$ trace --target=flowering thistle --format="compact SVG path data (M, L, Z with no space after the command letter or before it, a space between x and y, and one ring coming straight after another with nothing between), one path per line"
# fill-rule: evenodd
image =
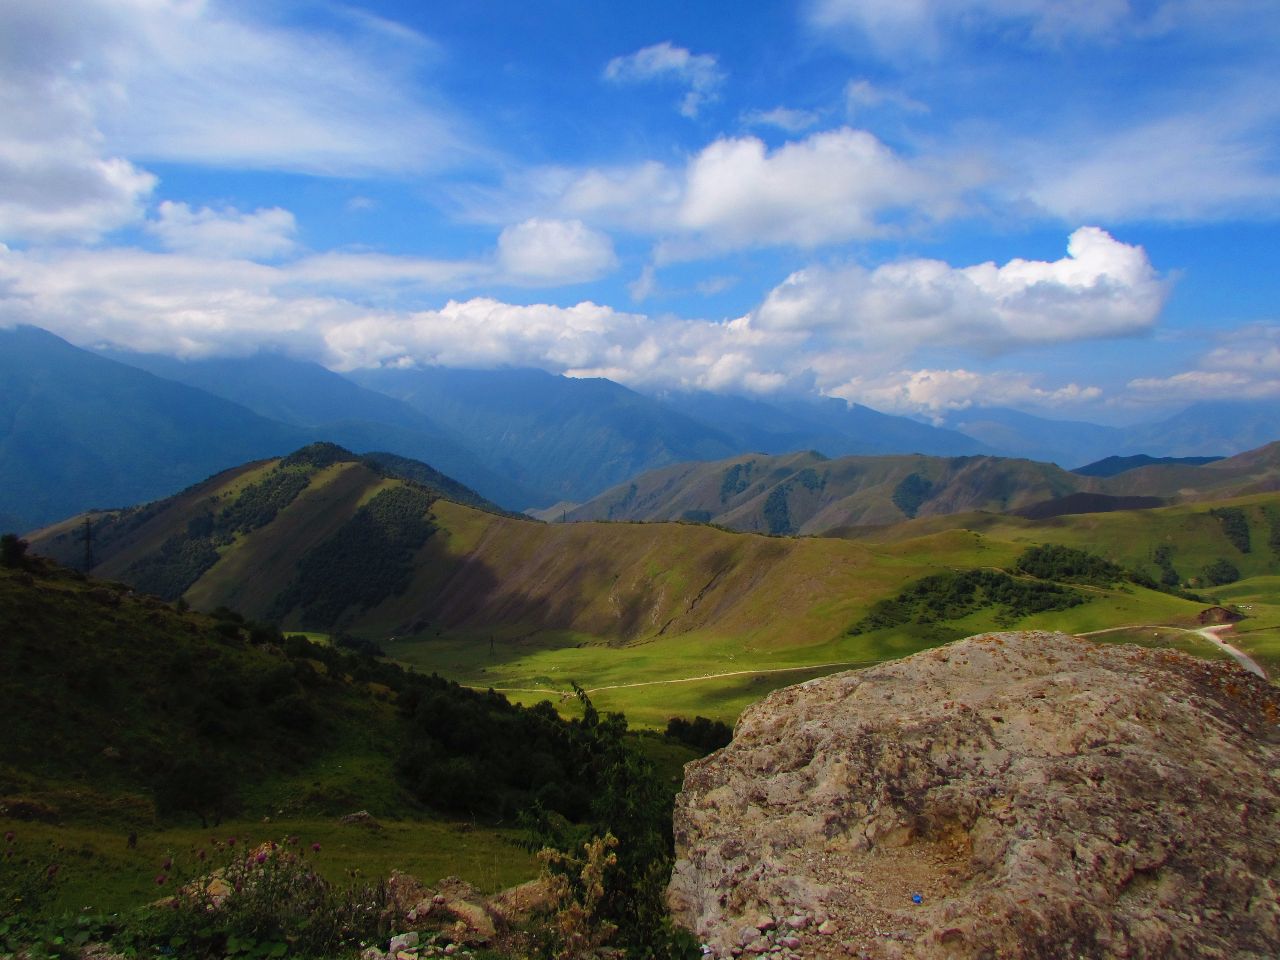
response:
M14 831L10 830L5 832L4 837L6 842L11 844L15 842L16 835Z
M267 852L263 851L259 851L256 856L255 859L258 864L264 864L268 858Z
M165 874L161 873L155 877L155 882L157 886L162 886L166 883L168 878Z
M321 851L321 846L319 842L313 842L311 846L312 851L317 853Z
M165 871L170 871L173 865L173 861L172 857L167 857L162 864L162 869Z
M232 836L226 840L228 846L234 847L237 841L236 837Z

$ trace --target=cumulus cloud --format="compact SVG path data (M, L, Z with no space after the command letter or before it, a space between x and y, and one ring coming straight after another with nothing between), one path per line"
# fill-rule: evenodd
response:
M658 237L658 262L697 259L735 250L781 246L812 248L826 244L876 238L950 218L969 209L972 196L988 177L987 171L959 154L946 158L914 159L894 150L870 132L845 126L793 139L771 149L757 136L719 137L678 165L648 161L631 165L581 169L547 168L515 178L505 189L489 194L472 192L464 201L466 215L478 220L505 221L516 208L528 215L551 215Z
M686 117L695 118L703 106L714 101L725 78L713 54L693 54L687 49L665 41L641 49L629 55L615 57L609 61L604 70L605 79L615 83L644 83L658 81L672 81L688 88L679 104L679 112Z
M842 268L811 268L795 273L769 294L752 318L763 329L819 329L838 341L880 353L923 344L964 346L994 352L1030 345L1132 335L1148 331L1157 319L1166 295L1166 284L1155 271L1142 248L1121 243L1097 227L1082 227L1071 234L1066 257L1052 262L1015 259L999 266L991 262L960 268L935 260L908 260L868 270L855 265Z
M874 236L884 231L883 216L889 212L943 203L945 190L921 170L914 168L867 131L846 128L820 133L769 152L761 140L751 137L724 139L714 142L692 160L686 174L686 191L676 217L679 226L715 245L739 247L770 243L786 243L809 247L832 241Z
M949 411L966 409L976 404L986 406L1064 405L1094 401L1102 398L1102 390L1096 386L1082 386L1074 382L1058 387L1041 387L1034 376L1019 372L1003 372L985 373L959 368L946 369L899 370L887 375L858 377L829 391L831 395L866 404L880 410L908 413L942 414Z
M504 229L498 238L498 261L504 274L515 281L538 283L567 283L594 279L612 270L618 264L609 236L589 228L579 220L557 220L534 218Z
M105 11L75 10L72 4L0 4L0 240L15 241L57 239L93 240L140 217L157 178L107 148L82 87L96 78L79 81L66 75L68 65L93 54L91 36L111 37L112 19Z
M930 261L913 261L816 284L820 270L796 276L773 291L759 308L742 316L717 320L648 316L589 302L568 306L506 303L490 297L453 298L441 307L420 308L428 290L451 290L504 269L493 261L442 261L361 253L328 253L277 263L179 253L87 249L28 252L0 248L0 317L43 325L78 343L101 342L186 356L248 353L260 347L279 348L340 368L385 364L524 365L577 376L606 376L637 387L763 392L808 389L903 409L935 410L958 405L985 389L990 396L1045 402L1097 396L1086 386L1043 387L1026 377L981 374L968 368L915 370L912 358L939 345L974 354L1015 345L1088 339L1147 329L1164 289L1140 249L1119 243L1095 228L1074 233L1068 257L1056 262L1021 261L956 268Z
M216 210L206 207L194 210L185 203L165 201L159 205L156 218L146 223L146 229L157 237L165 248L175 251L217 257L271 258L288 253L295 247L296 222L292 213L279 207L263 208L246 214L233 208Z

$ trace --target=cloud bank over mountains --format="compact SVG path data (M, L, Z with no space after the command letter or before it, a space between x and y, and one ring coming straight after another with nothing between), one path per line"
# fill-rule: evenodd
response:
M280 349L343 369L378 365L533 366L575 376L605 376L639 388L775 392L797 382L849 399L871 396L897 407L934 407L923 386L946 380L952 401L987 390L988 379L962 370L867 376L867 366L880 371L901 366L926 347L949 346L961 352L1010 352L1029 345L1132 335L1153 325L1167 288L1141 249L1118 242L1098 228L1082 228L1071 235L1066 256L1053 262L1019 260L954 268L940 261L908 260L867 270L856 265L798 272L770 291L758 308L734 319L698 320L624 312L594 303L514 305L486 297L449 301L439 309L416 310L375 305L379 292L397 283L449 286L449 265L373 255L321 255L272 264L221 256L223 233L242 239L240 227L269 223L263 234L247 236L252 248L278 236L274 211L223 217L223 231L202 232L220 221L185 210L170 215L190 233L177 241L184 255L131 250L79 251L49 257L9 250L0 254L0 307L6 316L142 351L195 357ZM580 226L531 221L515 233L504 233L496 265L457 265L458 270L512 270L535 278L543 270L564 268L539 259L543 247L520 236L554 230L561 235L555 247L568 260L590 270L613 255ZM1056 392L1033 387L1025 375L1021 396L1064 400L1097 395L1074 385ZM213 244L213 254L200 255L200 244Z
M558 19L502 3L482 22L466 10L375 13L356 4L318 8L165 0L18 0L0 7L0 324L36 323L73 340L195 357L275 348L343 369L376 364L527 365L576 376L607 376L637 388L826 394L926 416L979 401L1044 409L1277 395L1280 280L1253 270L1244 306L1221 306L1206 292L1232 264L1213 252L1226 235L1265 250L1280 216L1279 11L1263 0L1066 3L1044 0L813 0L782 16L743 10L734 43L709 11L631 11L608 24ZM1223 303L1240 285L1221 281Z

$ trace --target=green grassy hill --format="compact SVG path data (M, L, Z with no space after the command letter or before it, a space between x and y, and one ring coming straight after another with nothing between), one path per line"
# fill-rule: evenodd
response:
M822 673L899 656L970 633L1024 625L1086 632L1142 623L1191 626L1205 603L1176 595L1188 590L1211 596L1280 574L1280 497L1269 494L1207 504L1029 520L1002 513L951 514L820 538L736 533L697 523L545 523L465 506L346 454L318 458L305 453L220 474L166 502L97 517L99 573L182 598L200 610L228 606L292 629L351 634L380 643L397 659L480 688L494 686L527 703L550 696L571 712L570 681L578 681L605 706L657 727L673 714L702 714L727 719L769 689ZM877 605L930 576L955 572L1012 570L1027 547L1050 542L1080 548L1118 564L1137 579L1076 587L1082 602L1041 614L983 598L942 617L915 617L886 627L850 632ZM75 520L43 532L33 549L76 558ZM1264 593L1256 602L1257 645L1267 647L1273 606ZM813 470L823 463L798 454L791 467ZM1176 642L1211 649L1191 635Z

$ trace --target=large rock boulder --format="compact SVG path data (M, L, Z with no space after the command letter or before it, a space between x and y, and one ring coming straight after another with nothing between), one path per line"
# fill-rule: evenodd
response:
M1135 647L1099 645L1059 633L982 635L864 671L839 674L777 691L743 713L729 747L688 765L675 813L677 861L668 893L672 912L719 956L1058 958L1280 957L1280 692L1235 665Z

